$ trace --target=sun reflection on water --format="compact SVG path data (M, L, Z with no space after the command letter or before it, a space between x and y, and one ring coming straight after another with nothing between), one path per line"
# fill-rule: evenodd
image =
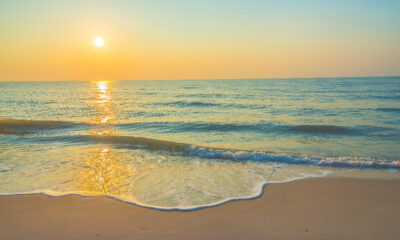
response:
M115 196L121 195L126 192L126 185L129 183L128 178L130 170L125 166L123 158L113 151L112 147L105 145L103 146L96 146L89 150L89 154L85 158L85 167L80 172L81 186L82 190L85 194L92 195L105 194ZM111 92L111 82L107 81L98 81L92 83L92 91L94 95L94 100L90 105L98 112L92 121L95 127L89 132L95 136L99 136L114 135L113 123L116 118L113 104L113 98Z
M94 108L96 108L98 115L94 120L95 123L100 125L99 128L92 131L92 134L99 135L110 135L114 132L110 126L115 119L115 114L113 108L113 100L110 87L111 83L108 81L97 81L94 85L94 91L95 95Z

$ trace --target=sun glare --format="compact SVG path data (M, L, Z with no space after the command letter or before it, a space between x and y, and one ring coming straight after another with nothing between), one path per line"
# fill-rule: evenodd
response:
M102 47L104 44L104 42L102 38L100 37L96 37L94 40L94 42L95 46L100 47Z

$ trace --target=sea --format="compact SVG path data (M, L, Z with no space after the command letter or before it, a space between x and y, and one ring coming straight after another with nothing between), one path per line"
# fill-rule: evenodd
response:
M353 78L243 79L219 80L107 81L0 82L0 195L27 194L40 193L55 196L74 194L86 196L105 196L145 207L167 210L190 210L214 206L234 200L256 198L269 189L267 184L278 184L302 179L335 176L384 176L388 178L400 178L400 77L359 77Z

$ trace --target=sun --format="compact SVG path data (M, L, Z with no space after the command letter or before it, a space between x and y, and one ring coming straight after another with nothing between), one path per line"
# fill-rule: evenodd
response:
M104 45L104 40L100 37L96 37L95 39L94 37L94 42L95 46L99 47L103 47Z

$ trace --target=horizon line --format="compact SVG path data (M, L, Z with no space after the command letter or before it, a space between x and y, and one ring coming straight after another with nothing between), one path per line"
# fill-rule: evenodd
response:
M297 79L324 79L347 78L396 78L400 77L400 75L369 75L367 76L340 76L318 77L272 77L238 78L190 78L184 79L186 78L176 79L115 79L108 79L76 80L78 79L72 80L0 80L0 82L72 82L77 81L75 82L98 81L197 81L206 80L204 81L211 80L274 80Z

